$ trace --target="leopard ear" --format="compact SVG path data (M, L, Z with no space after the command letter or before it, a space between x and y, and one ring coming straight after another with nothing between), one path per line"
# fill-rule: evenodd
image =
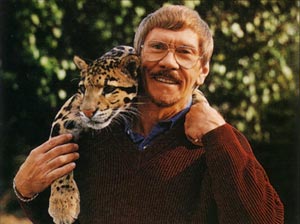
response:
M130 55L122 59L121 64L122 70L124 73L129 75L133 77L134 78L136 78L138 74L138 70L140 65L140 61L138 57L139 56L134 55Z
M74 62L78 69L82 70L87 69L88 65L84 60L79 57L75 55L73 59Z

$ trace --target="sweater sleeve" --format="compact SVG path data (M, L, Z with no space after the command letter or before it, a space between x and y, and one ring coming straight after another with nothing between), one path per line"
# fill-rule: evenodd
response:
M283 205L278 195L270 183L265 171L256 159L248 142L242 134L228 124L226 124L211 131L202 137L203 142L206 153L206 160L208 171L212 181L212 190L218 209L218 217L220 222L225 224L234 223L268 224L272 223L275 224L283 223L284 217Z
M38 224L53 223L52 219L48 213L48 207L49 201L50 189L46 189L46 190L40 193L37 198L36 197L33 201L27 202L23 202L18 199L23 211L33 224Z

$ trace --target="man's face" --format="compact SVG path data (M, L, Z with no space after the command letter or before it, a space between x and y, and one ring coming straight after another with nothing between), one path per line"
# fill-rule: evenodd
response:
M152 102L159 106L168 107L175 107L183 109L191 99L192 93L196 86L202 84L209 71L209 67L208 63L205 65L201 65L200 59L197 57L192 65L185 68L181 66L181 61L176 58L174 52L176 51L173 49L179 46L187 46L196 51L196 56L200 56L199 49L199 39L196 33L190 29L183 29L176 31L159 28L155 28L150 31L145 40L141 55L143 71L143 82L146 93L150 98ZM169 50L164 57L157 61L153 61L150 57L150 53L146 50L146 46L152 46L151 43L159 43L161 42L171 46ZM175 54L180 55L179 49Z

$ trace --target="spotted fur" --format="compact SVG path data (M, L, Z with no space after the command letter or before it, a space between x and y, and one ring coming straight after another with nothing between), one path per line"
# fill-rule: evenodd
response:
M79 138L82 131L89 128L98 130L106 127L123 112L127 110L137 95L137 72L140 62L133 48L128 46L119 46L114 48L89 64L77 56L74 57L74 62L81 71L81 78L79 85L78 92L66 101L56 116L52 126L50 137L65 133L72 133L76 140ZM71 173L53 182L51 186L51 193L49 201L49 213L52 217L55 224L66 224L73 223L77 218L80 211L80 198L78 189L72 173Z

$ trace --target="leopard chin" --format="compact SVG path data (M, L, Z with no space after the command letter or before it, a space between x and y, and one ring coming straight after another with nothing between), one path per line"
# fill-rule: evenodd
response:
M86 126L89 128L97 130L103 129L109 125L111 123L112 119L111 117L108 121L99 123L100 122L94 121L92 121L92 120L86 123Z
M118 115L119 111L115 111L110 109L103 111L98 111L90 118L86 116L83 112L80 112L80 115L83 126L85 126L92 129L99 130L104 128L110 125L113 119Z

